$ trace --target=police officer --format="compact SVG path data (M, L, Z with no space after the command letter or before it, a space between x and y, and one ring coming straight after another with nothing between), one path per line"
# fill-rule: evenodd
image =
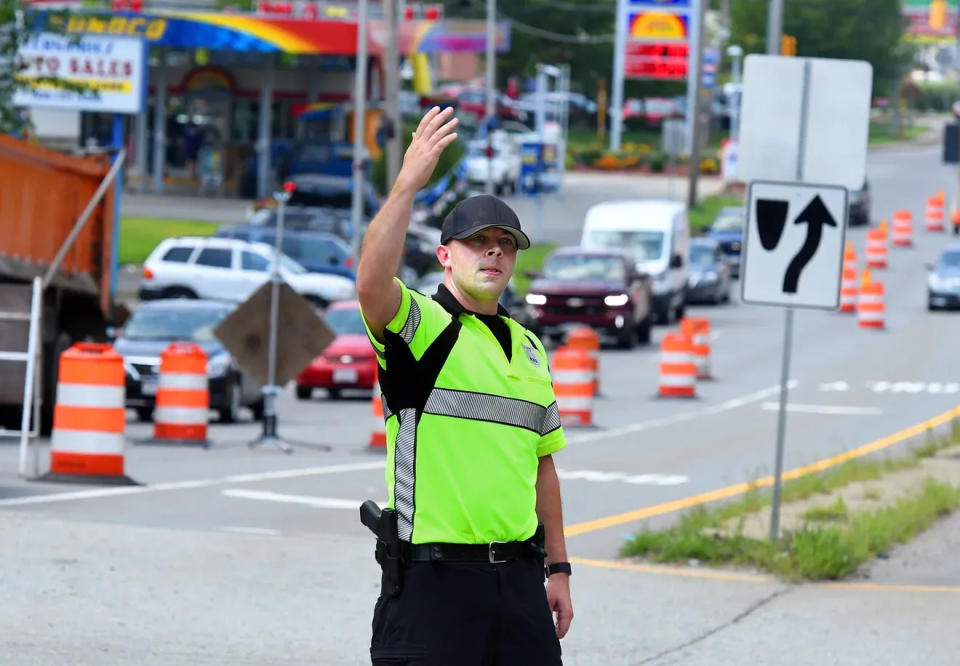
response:
M511 318L497 303L513 272L518 251L531 245L514 212L501 200L484 194L461 201L443 222L437 256L444 270L444 281L433 296L422 295L395 279L416 192L426 185L443 150L457 138L452 110L433 108L419 121L391 194L367 230L357 274L357 289L364 318L378 357L385 410L388 445L386 470L389 504L379 523L378 558L384 570L384 583L374 611L371 656L373 664L407 664L421 666L550 666L561 663L559 639L566 634L573 616L563 531L559 483L551 454L566 446L543 347L536 337Z

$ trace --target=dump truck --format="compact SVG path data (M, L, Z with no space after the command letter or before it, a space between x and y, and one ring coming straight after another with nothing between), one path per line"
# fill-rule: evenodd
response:
M8 136L0 135L0 351L26 351L33 277L44 277L111 168L111 158L105 154L88 157L70 156ZM114 230L114 184L110 185L65 253L56 271L44 285L40 342L39 397L41 401L41 433L49 433L56 393L58 356L78 340L106 340L106 327L114 318L110 287ZM19 428L26 364L18 361L0 361L0 417L3 427Z

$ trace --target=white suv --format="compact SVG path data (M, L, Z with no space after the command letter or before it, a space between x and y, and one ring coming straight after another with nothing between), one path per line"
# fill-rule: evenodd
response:
M179 237L163 240L151 253L145 262L139 294L141 300L160 298L199 298L238 302L243 302L270 278L274 248L266 244L225 238ZM331 274L311 273L286 255L281 255L280 276L291 287L319 307L324 307L332 301L355 298L355 285L348 277Z

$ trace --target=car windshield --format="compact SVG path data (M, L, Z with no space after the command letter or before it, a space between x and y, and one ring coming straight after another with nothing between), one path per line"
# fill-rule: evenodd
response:
M361 312L358 308L339 308L328 310L324 315L324 320L338 335L345 334L365 334L365 329L362 317Z
M228 309L219 307L206 309L196 308L170 309L162 308L142 308L134 313L124 327L123 337L130 340L185 341L205 342L214 340L213 329L230 313Z
M288 228L301 229L309 229L320 231L337 232L340 226L339 222L334 216L318 213L286 210L284 217L284 226ZM260 209L253 214L250 219L250 224L257 226L275 227L277 223L277 211L273 209Z
M706 267L711 266L715 263L716 257L716 252L714 247L706 245L691 245L690 250L690 262L692 266L697 266Z
M592 246L627 249L632 253L637 261L647 261L659 259L663 255L664 233L659 231L619 230L598 230L591 232L590 241Z
M943 253L940 262L941 267L948 268L960 268L960 250L956 251L947 251Z
M623 261L617 257L600 255L557 254L549 259L544 268L544 278L560 280L595 280L622 281L626 279L626 273Z
M715 231L743 231L744 227L744 220L742 216L734 215L730 215L728 216L720 217L711 225L711 229Z

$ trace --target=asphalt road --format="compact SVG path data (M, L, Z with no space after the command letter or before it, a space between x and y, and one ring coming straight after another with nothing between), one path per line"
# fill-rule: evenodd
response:
M257 424L211 425L211 450L135 444L150 435L150 424L128 423L127 472L144 486L119 489L42 484L17 480L15 446L0 447L0 525L10 537L0 549L11 604L0 611L0 643L17 646L36 663L62 663L85 645L97 646L90 663L123 663L136 652L121 636L154 646L155 663L363 663L377 578L370 539L358 522L356 507L363 498L385 499L382 455L366 447L372 423L369 397L298 402L289 390L280 400L280 432L295 443L293 455L247 444L259 433ZM783 310L734 303L716 308L693 308L691 313L711 319L714 380L698 384L696 400L656 399L659 327L652 346L630 352L604 350L601 360L602 395L594 405L594 428L568 429L569 447L558 455L571 556L610 562L625 536L642 525L636 520L596 521L769 475L773 468L777 391L783 347ZM958 591L920 598L907 590L868 591L816 586L793 588L763 579L694 578L583 564L573 579L578 618L564 645L568 663L737 663L747 654L761 663L950 663L960 645L943 620L957 601ZM860 330L851 314L797 311L784 468L793 469L885 437L958 406L960 389L954 340L960 339L960 313L928 313L925 308L925 264L952 238L917 230L914 249L891 249L891 268L873 273L887 288L887 330ZM872 152L868 166L874 194L874 218L889 218L894 208L907 207L921 221L925 198L940 188L955 192L956 170L939 165L938 149ZM562 243L576 242L585 208L601 199L636 197L633 178L591 176L545 207L543 234ZM883 581L896 584L957 585L955 575L931 546L916 566L883 571ZM39 620L48 614L61 641L46 638ZM865 230L852 228L849 234L862 258ZM653 524L668 521L676 514L647 511ZM892 604L877 614L878 594ZM41 446L38 463L45 468L49 453ZM879 453L903 451L906 441Z

